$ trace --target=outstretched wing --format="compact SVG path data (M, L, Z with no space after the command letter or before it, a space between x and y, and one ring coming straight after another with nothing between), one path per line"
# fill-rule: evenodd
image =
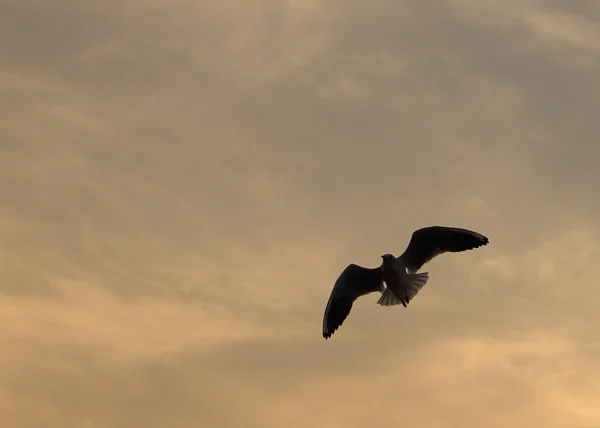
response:
M327 339L340 327L349 314L352 307L353 303L358 297L377 291L383 292L384 290L382 271L378 268L367 268L354 264L349 264L341 274L335 283L326 307L323 320L323 337Z
M398 258L407 269L411 273L417 272L421 267L435 257L446 252L461 252L474 249L489 244L488 238L476 232L470 230L458 228L438 226L433 226L420 229L414 232L407 248L403 254Z

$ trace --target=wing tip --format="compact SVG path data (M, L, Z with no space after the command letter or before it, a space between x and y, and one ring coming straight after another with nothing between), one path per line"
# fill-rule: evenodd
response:
M485 246L489 244L489 239L486 237L482 235L481 234L482 238L479 238L475 243L474 242L470 248L467 248L467 251L474 250Z
M329 302L324 315L322 333L325 340L329 338L343 325L349 314L353 305L353 301L346 299L339 299L334 296L332 296Z
M479 247L488 245L490 241L489 241L488 237L484 236L485 235L477 234L479 235L478 237L480 241L479 242Z
M322 332L323 338L327 340L335 333L344 322L346 317L340 320L336 320L335 305L333 314L331 311L331 302L329 302L327 309L326 307L326 312L324 316Z
M322 333L324 339L326 340L332 337L332 336L336 331L339 327L339 326L331 328L329 327L331 326L326 326Z
M447 228L449 229L458 231L464 234L465 232L473 238L475 239L472 242L473 247L470 249L475 249L484 246L488 245L490 241L488 237L480 233L470 230L466 229L454 228Z

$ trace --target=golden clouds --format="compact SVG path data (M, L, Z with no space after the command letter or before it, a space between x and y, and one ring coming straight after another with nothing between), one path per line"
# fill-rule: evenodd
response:
M441 2L434 6L421 2L188 2L60 2L12 1L0 6L1 94L0 159L0 293L0 418L7 427L305 427L478 426L591 427L598 424L596 283L600 277L596 264L598 126L597 6L589 2ZM413 230L431 223L478 229L492 240L484 252L445 256L431 263L429 282L409 308L381 308L369 296L359 301L333 341L322 341L321 318L334 280L349 262L373 267L384 252L400 253Z

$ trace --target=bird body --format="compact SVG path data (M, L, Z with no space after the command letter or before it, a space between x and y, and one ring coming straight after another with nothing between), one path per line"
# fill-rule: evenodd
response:
M386 254L382 256L383 261L382 266L383 279L387 287L380 298L377 303L383 306L393 306L401 303L405 308L409 302L426 283L429 277L428 272L420 273L408 273L401 258L396 258L390 254Z
M481 247L489 243L488 238L476 232L461 228L438 226L432 226L420 229L413 232L410 242L404 253L397 258L390 254L382 254L382 264L376 268L368 268L355 264L348 265L341 274L335 283L326 307L323 322L323 336L326 340L338 329L347 317L355 300L364 295L379 291L381 295L377 303L382 306L393 306L402 304L405 308L427 282L429 278L429 272L417 273L421 267L435 257L446 252L461 252Z

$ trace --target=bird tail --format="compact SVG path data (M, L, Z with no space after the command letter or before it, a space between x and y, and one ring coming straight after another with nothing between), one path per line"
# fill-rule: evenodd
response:
M390 288L387 288L377 302L377 304L381 305L382 306L394 306L401 303L401 301L395 297L393 293Z
M394 306L402 303L405 306L417 295L420 290L427 282L429 278L428 272L422 272L424 273L413 274L409 274L408 284L403 292L406 294L406 299L404 303L397 297L389 287L384 291L377 303L382 306Z

